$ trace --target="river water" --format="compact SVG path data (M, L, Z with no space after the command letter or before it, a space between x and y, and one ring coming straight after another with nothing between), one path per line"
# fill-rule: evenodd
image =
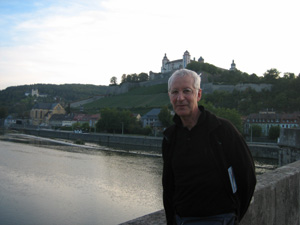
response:
M10 225L59 224L63 225L74 224L81 224L115 225L158 210L162 209L161 192L161 158L145 156L140 154L131 154L111 151L103 146L104 151L92 149L85 149L73 146L64 146L53 143L55 145L44 144L40 141L33 141L29 144L16 143L14 138L14 142L0 141L0 224ZM27 142L22 137L18 142Z
M133 154L125 151L99 146L90 146L82 147L71 144L65 145L58 141L47 141L23 135L5 135L0 138L0 224L11 225L37 225L60 224L67 225L71 224L98 225L115 225L153 212L163 208L162 201L161 173L162 169L162 159L156 155L146 155L141 152ZM259 161L260 167L267 169L275 167Z

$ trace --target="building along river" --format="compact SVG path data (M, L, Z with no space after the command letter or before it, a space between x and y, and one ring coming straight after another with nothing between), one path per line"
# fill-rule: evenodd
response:
M0 137L0 224L11 225L57 224L114 225L163 209L161 180L162 160L158 153L145 154L141 151L130 153L123 149L116 149L93 145L82 146L64 142L29 136L19 134L15 135L8 134ZM272 163L267 163L259 161L260 172L277 166Z

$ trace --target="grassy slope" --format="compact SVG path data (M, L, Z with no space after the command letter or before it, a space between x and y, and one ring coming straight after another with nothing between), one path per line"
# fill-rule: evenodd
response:
M161 84L148 87L141 87L135 88L126 93L118 95L107 97L88 104L84 105L85 110L91 112L95 112L102 108L108 107L113 108L124 108L132 110L134 112L144 114L144 112L152 108L159 108L169 104L169 100L167 92L167 84Z

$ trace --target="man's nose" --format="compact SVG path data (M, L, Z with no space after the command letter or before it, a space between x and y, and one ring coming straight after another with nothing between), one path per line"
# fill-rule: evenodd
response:
M178 92L177 100L183 100L184 98L183 92Z

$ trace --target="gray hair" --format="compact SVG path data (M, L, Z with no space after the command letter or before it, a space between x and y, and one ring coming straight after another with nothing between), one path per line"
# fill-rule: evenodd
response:
M195 72L191 70L185 69L178 69L180 70L176 70L171 76L168 81L168 91L172 90L171 89L171 86L173 82L173 80L177 77L191 76L194 80L194 88L198 90L200 90L200 86L201 80L200 75L199 75Z

